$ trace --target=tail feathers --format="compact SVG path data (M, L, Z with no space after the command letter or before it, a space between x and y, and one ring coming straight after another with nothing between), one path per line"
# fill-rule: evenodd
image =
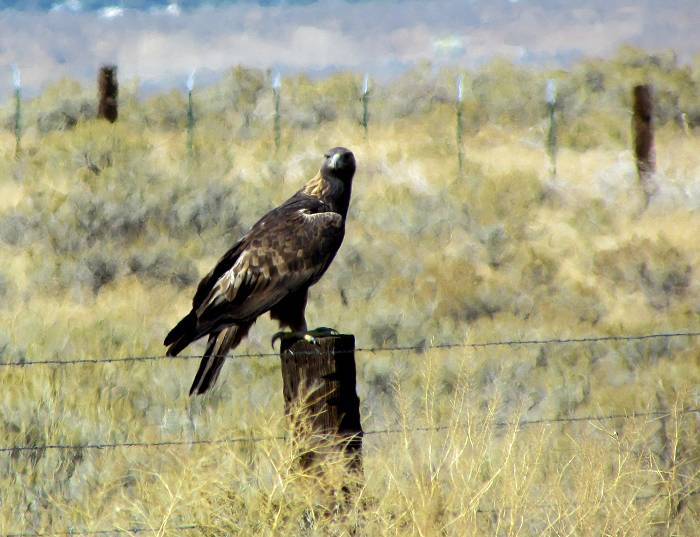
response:
M213 386L217 379L223 366L228 351L236 347L247 334L252 323L248 324L232 326L221 331L210 335L206 350L201 361L190 390L190 395L204 393Z
M171 356L175 356L195 339L196 339L197 317L193 310L177 323L177 324L167 335L164 341L164 345L168 346L167 355Z
M218 336L212 335L206 352L201 362L189 392L189 396L202 394L206 392L215 382L225 361L225 355L211 353L212 341L215 343Z

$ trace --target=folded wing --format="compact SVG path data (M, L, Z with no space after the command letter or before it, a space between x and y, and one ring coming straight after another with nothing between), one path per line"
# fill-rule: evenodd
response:
M344 234L344 223L341 214L329 211L323 203L301 196L270 212L262 219L230 250L226 253L212 271L202 280L195 295L192 312L172 330L164 342L169 345L168 354L175 354L191 342L207 334L218 332L229 326L250 323L288 296L315 283L325 271L338 250Z

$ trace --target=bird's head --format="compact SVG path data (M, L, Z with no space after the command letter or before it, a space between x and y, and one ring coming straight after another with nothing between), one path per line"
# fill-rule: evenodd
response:
M356 169L355 157L352 152L343 147L336 147L327 151L324 156L324 160L319 173L308 182L300 192L315 197L330 205L333 209L344 216L347 212L352 188L352 179Z
M324 156L325 158L321 168L321 172L323 176L327 180L331 178L339 179L344 183L349 183L351 182L356 169L355 157L351 151L343 147L336 147L327 151Z

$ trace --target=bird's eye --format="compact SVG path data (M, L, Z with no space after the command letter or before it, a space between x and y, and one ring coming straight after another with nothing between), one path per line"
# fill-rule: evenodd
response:
M326 158L330 158L330 154L329 153L325 153L327 154L324 154L325 159Z

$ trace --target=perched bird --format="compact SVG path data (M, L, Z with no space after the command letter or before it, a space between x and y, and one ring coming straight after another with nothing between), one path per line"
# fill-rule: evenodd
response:
M164 341L169 356L175 356L191 343L205 336L209 337L206 349L190 390L190 395L204 393L215 383L229 350L236 348L259 316L269 311L272 319L279 321L281 328L290 327L291 333L278 332L273 339L273 344L277 337L312 337L327 333L330 329L307 330L305 311L309 287L318 281L332 261L342 242L356 164L353 153L346 148L337 147L328 151L318 174L288 200L262 217L218 262L199 284L193 300L192 310L169 332Z

